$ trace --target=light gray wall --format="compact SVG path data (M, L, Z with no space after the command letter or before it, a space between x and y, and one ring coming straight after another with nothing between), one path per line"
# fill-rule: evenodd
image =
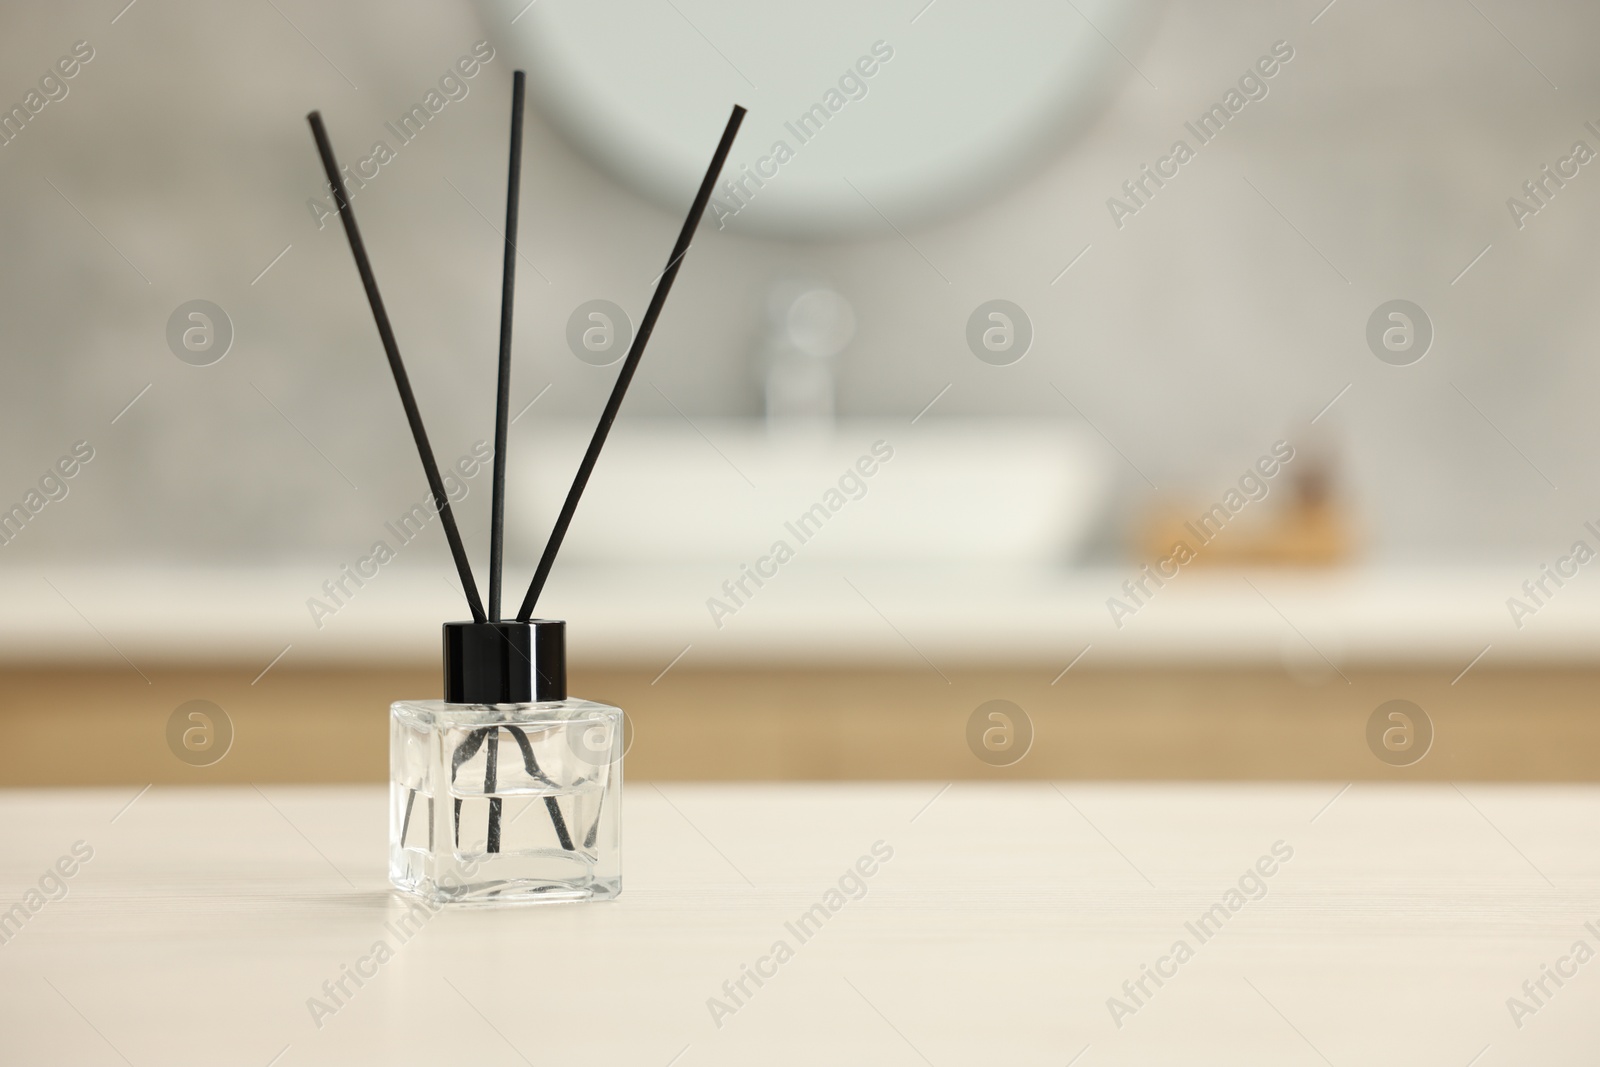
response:
M1339 2L1284 3L1176 3L1149 42L1128 42L1133 63L1103 119L1050 162L959 217L898 235L887 230L853 243L783 243L710 232L694 247L624 416L672 415L652 381L690 413L757 413L760 391L749 369L769 284L800 273L828 278L854 302L861 328L843 362L842 411L913 414L950 383L934 413L1073 417L1057 386L1158 486L1210 499L1277 437L1316 443L1343 458L1343 477L1377 560L1541 560L1573 540L1595 501L1595 255L1600 163L1589 166L1519 232L1504 201L1580 137L1600 150L1600 90L1589 55L1600 13L1584 2ZM342 233L317 227L305 205L321 178L303 114L320 106L346 159L374 139L488 31L468 4L183 4L141 0L111 23L121 4L6 5L0 26L0 101L16 100L79 38L97 55L1 154L0 503L11 504L77 439L91 440L97 457L0 559L342 560L385 518L421 496L423 485ZM354 202L441 458L490 435L510 57L503 51ZM592 170L533 115L527 133L522 234L528 258L519 285L516 407L551 383L535 414L592 417L615 374L574 360L562 339L568 312L597 296L641 312L679 223ZM1120 230L1104 202L1280 38L1296 50L1269 88ZM991 296L1022 304L1038 331L1032 353L1009 369L980 364L964 345L966 315ZM163 330L174 307L198 296L226 308L238 332L232 353L211 368L185 366L168 351ZM1411 368L1380 364L1363 341L1368 314L1395 296L1421 303L1438 330L1431 353ZM1151 491L1109 448L1122 487L1105 543ZM464 512L468 534L481 537L483 493ZM1314 428L1307 422L1348 383L1352 387ZM147 384L152 388L114 426L109 420Z

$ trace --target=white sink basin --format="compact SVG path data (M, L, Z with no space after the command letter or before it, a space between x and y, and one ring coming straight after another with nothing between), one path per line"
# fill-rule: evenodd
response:
M1100 509L1108 482L1096 441L1072 425L1048 421L1003 420L846 421L819 432L771 430L762 420L694 419L619 421L605 447L562 550L562 560L595 564L748 562L773 551L780 540L806 561L898 563L957 562L1006 566L1055 565L1074 557ZM511 485L509 507L520 537L541 550L593 426L573 423L533 427L514 440L511 468L523 476Z

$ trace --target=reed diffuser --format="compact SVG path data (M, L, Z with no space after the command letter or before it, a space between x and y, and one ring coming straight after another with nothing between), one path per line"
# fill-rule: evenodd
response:
M531 616L724 164L746 110L735 105L615 382L514 620L502 618L501 590L511 348L525 76L517 70L513 87L498 367L487 611L483 605L321 116L315 110L307 116L459 577L472 619L443 624L444 700L400 701L391 706L389 875L395 887L440 902L561 901L605 899L619 894L623 716L619 708L567 696L564 621Z

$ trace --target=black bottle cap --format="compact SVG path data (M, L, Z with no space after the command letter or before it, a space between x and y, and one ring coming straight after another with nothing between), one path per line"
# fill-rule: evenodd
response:
M564 620L538 620L527 621L475 622L450 622L443 624L444 701L459 704L498 704L558 701L567 699Z

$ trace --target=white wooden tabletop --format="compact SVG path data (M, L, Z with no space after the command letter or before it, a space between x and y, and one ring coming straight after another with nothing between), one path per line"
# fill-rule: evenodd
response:
M0 974L0 1062L7 1065L608 1064L1032 1064L1592 1065L1600 1026L1600 788L1522 786L973 784L846 785L628 785L624 828L624 893L615 903L451 910L404 919L406 903L385 885L385 794L373 787L0 792L0 910Z

